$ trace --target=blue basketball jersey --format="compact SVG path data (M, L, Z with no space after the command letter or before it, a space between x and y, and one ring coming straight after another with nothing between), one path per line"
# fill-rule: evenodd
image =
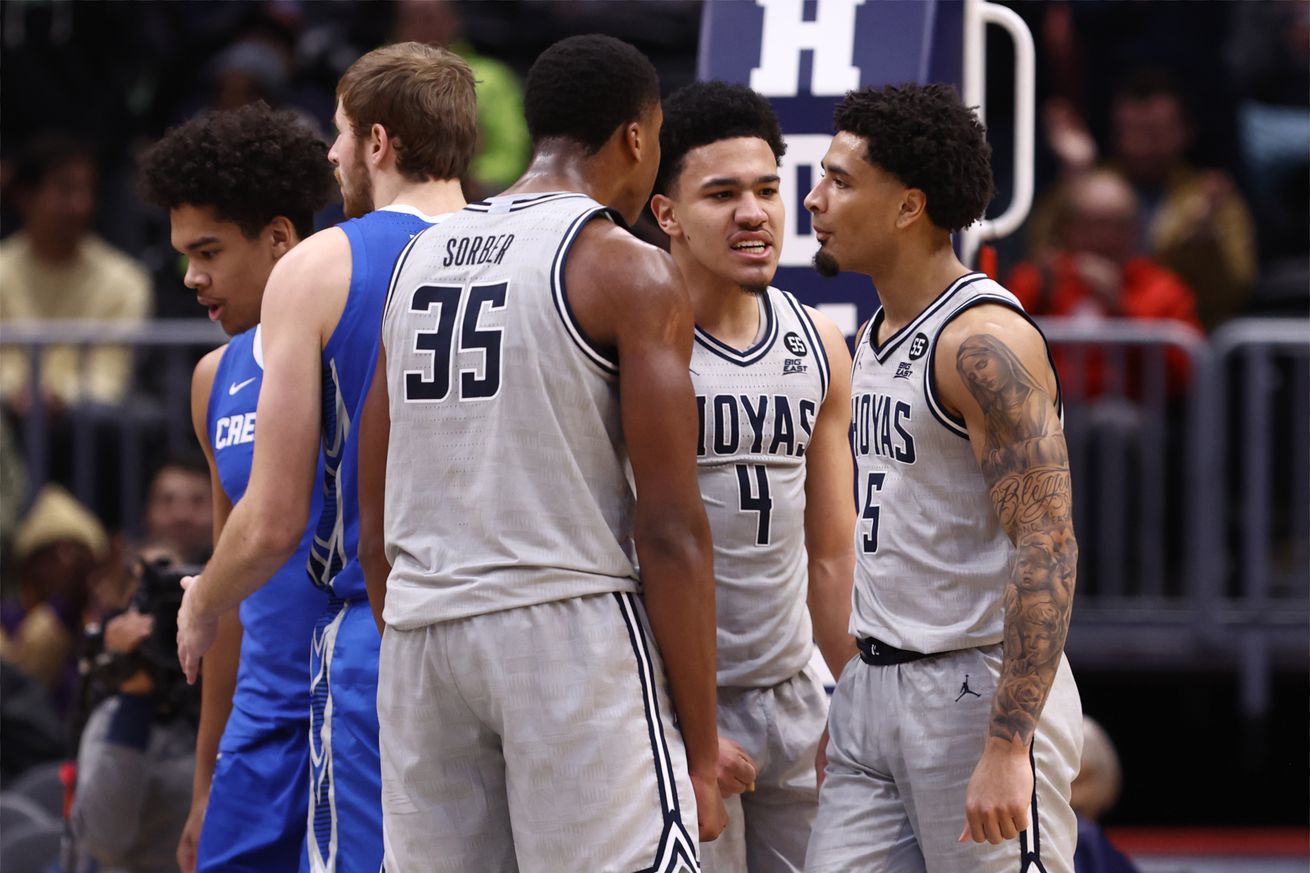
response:
M405 207L391 206L339 225L349 239L352 256L352 271L347 301L337 326L322 353L322 431L324 458L322 509L307 565L313 581L339 599L358 599L366 596L362 569L357 559L358 533L358 435L354 426L372 380L379 341L381 317L393 268L400 253L413 237L433 224L432 219Z
M313 522L321 512L321 498L316 494L311 505L310 522L294 556L264 585L240 604L243 635L234 706L252 715L276 719L305 720L309 709L309 649L315 623L328 604L325 596L304 582L304 568L311 545ZM243 497L249 480L256 430L256 412L263 374L259 327L231 338L217 368L208 406L208 437L224 492L234 505Z

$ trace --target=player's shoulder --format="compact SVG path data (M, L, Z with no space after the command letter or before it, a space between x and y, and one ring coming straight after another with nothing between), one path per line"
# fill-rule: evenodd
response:
M1007 302L982 300L961 311L943 326L936 341L937 356L953 360L960 346L975 336L989 336L1019 353L1031 352L1045 357L1045 340L1036 326L1022 310Z
M270 276L265 294L265 301L287 300L296 305L303 305L315 308L321 303L327 303L333 291L348 292L351 275L352 263L350 242L344 231L336 226L313 234L292 248L278 260Z
M810 319L830 359L835 353L839 357L850 358L846 335L831 317L827 316L818 308L803 304L802 308L804 312Z
M589 280L615 287L630 288L638 286L653 293L668 292L686 295L685 288L673 259L668 253L638 238L626 229L610 221L595 219L582 228L569 255L569 268L585 274Z
M198 384L207 390L213 382L222 359L228 348L227 343L217 347L206 353L197 363L193 371L193 391Z

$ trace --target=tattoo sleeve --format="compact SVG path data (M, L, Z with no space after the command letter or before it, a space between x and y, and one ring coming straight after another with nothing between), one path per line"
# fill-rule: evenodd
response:
M1059 665L1069 626L1074 591L1078 549L1072 525L1071 485L1066 444L1053 397L1001 340L989 334L977 334L962 342L957 355L957 370L983 412L985 427L980 464L999 518L1017 550L1017 561L1004 595L1004 651L1002 671L993 705L989 735L1007 741L1030 742Z

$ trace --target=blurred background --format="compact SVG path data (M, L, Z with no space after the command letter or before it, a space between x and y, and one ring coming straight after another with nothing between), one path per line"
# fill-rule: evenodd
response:
M1005 2L1033 31L1037 52L1036 200L1022 229L995 244L990 268L1043 320L1064 383L1082 559L1069 651L1087 712L1104 730L1086 774L1095 782L1081 812L1148 870L1305 870L1310 852L1310 131L1310 2L1050 2ZM202 111L260 100L300 112L330 138L336 78L365 50L406 38L449 46L468 58L478 78L482 151L464 184L470 197L496 193L514 180L529 158L520 82L539 51L568 34L603 31L635 43L655 62L666 94L696 77L705 10L700 0L402 0L210 0L119 2L6 0L0 4L0 661L0 795L63 796L51 764L71 757L97 655L113 648L112 619L144 591L139 555L196 564L208 557L209 480L189 422L190 367L224 339L182 284L185 262L169 247L168 218L136 194L136 157L166 129ZM995 32L987 41L987 121L996 156L999 213L1012 191L1013 50ZM320 227L341 219L336 205L319 217Z

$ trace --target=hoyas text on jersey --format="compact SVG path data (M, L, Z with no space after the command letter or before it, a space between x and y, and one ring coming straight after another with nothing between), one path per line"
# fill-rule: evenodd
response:
M876 393L855 395L852 399L852 426L856 454L886 457L908 464L915 463L916 453L913 437L905 426L910 422L912 411L909 403Z
M253 442L255 433L256 411L244 414L237 414L221 417L216 420L213 444L216 451L232 446Z
M813 431L817 408L815 401L801 399L794 411L788 395L756 396L722 394L711 397L697 395L699 425L698 456L716 455L727 456L742 454L781 454L803 456Z

